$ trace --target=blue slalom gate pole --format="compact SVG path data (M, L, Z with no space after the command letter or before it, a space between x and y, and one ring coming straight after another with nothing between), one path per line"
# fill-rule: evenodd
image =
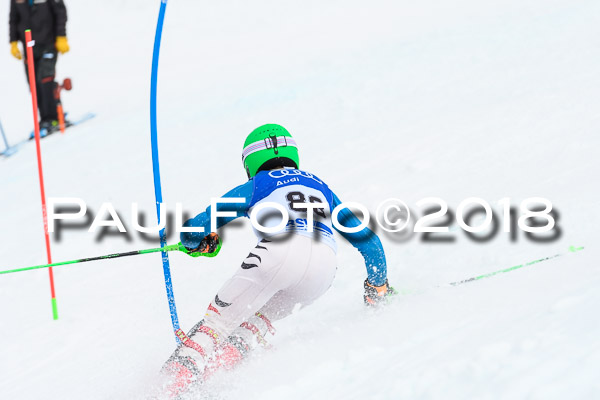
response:
M151 81L150 112L151 136L152 158L154 183L158 222L161 223L161 217L160 208L163 201L162 195L157 138L157 104L156 100L157 96L157 82L158 64L165 11L166 11L167 0L161 0L161 4L158 19L155 37L152 62ZM179 322L176 307L171 276L168 252L161 252L165 283L171 318L174 332L179 329ZM165 228L160 230L160 243L161 247L166 247L166 239ZM179 344L179 339L175 334L175 339Z

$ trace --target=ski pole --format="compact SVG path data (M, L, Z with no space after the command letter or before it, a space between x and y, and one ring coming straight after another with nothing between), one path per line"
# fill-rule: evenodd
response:
M8 149L10 147L6 138L1 122L0 123L0 132L2 136L6 149Z
M181 243L158 248L139 250L121 253L110 254L96 257L86 258L55 263L15 269L0 271L0 274L5 274L30 270L54 267L64 265L80 263L99 260L144 254L159 252L175 251L176 250L185 252L187 251Z
M463 280L449 283L437 286L455 286L474 281L494 276L499 274L508 272L525 267L559 257L569 254L570 253L559 253L554 255L535 260L522 264L499 270L481 275L473 277ZM583 250L584 248L583 246L579 247L574 246L570 246L568 250L571 254L572 253Z

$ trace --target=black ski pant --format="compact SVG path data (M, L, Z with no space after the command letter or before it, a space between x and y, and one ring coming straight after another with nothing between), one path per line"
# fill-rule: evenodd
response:
M57 110L57 100L55 97L55 92L57 85L54 80L56 68L57 52L54 48L46 48L42 47L38 48L34 45L33 50L33 54L38 107L41 121L52 121L58 119ZM25 56L25 70L28 83L29 81L28 68L27 63L27 59Z

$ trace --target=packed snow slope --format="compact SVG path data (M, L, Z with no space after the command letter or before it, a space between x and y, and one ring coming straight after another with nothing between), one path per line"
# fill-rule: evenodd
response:
M326 181L342 200L363 203L373 212L387 197L401 198L419 217L424 212L415 202L431 195L444 199L454 211L462 200L476 195L491 203L501 223L499 200L508 196L516 207L525 197L547 197L559 213L560 237L546 243L534 242L518 230L515 240L501 230L484 243L474 242L453 221L448 235L454 242L424 243L422 234L389 234L377 228L386 250L390 282L402 293L392 305L374 312L362 305L362 282L366 275L361 256L339 237L338 274L331 290L319 301L278 324L272 351L260 351L234 372L218 375L195 398L244 399L586 399L599 398L600 342L600 272L598 247L600 83L600 3L594 0L410 1L247 1L210 2L172 0L167 7L159 71L158 128L164 200L172 212L177 201L190 213L201 212L210 200L246 180L239 157L245 135L261 124L273 122L286 126L299 142L302 167ZM160 257L156 254L54 268L60 319L53 322L47 269L0 276L0 399L145 399L174 346ZM52 260L60 261L156 246L140 238L131 225L131 202L138 202L149 224L155 217L149 126L149 89L152 51L159 1L109 0L98 2L68 1L70 52L58 59L58 77L72 77L75 90L62 96L65 107L73 118L93 110L96 119L41 141L47 197L81 197L95 214L108 201L118 210L132 234L104 236L72 228L52 237ZM0 158L0 266L2 270L46 263L35 146L28 142L11 158ZM181 253L170 255L179 318L185 331L201 319L210 300L255 244L248 222L224 230L225 245L216 259L192 259ZM10 143L23 140L31 129L31 108L22 64L11 58L6 45L0 59L0 117ZM436 286L558 254L564 256L458 287ZM7 32L8 1L0 2L1 32ZM569 246L585 246L584 252L568 253Z

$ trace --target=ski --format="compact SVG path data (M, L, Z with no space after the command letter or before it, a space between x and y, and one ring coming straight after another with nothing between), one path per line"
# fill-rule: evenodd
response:
M34 137L33 131L28 138L22 140L14 145L9 147L5 151L0 152L0 156L8 157L18 151L21 146L28 142L33 141ZM66 124L66 129L81 125L81 124L94 118L96 114L92 112L88 112L76 120L70 121ZM42 139L47 137L54 133L60 131L57 129L49 133L44 129L40 129L40 138Z
M76 120L72 121L67 121L65 125L65 129L75 126L79 125L95 117L94 113L89 112L80 118ZM40 138L44 138L50 135L60 131L59 127L56 125L55 129L49 130L45 128L40 128ZM28 140L34 140L34 132L31 132ZM65 118L66 116L68 114L65 114Z

